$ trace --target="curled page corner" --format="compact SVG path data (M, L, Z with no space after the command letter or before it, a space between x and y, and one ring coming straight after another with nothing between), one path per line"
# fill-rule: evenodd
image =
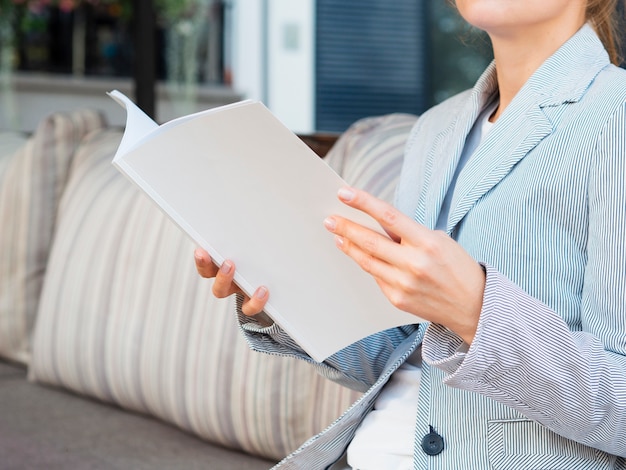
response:
M119 104L126 109L127 114L125 130L122 139L115 156L114 161L118 158L118 155L123 155L133 148L147 136L160 126L147 115L131 100L125 95L116 89L106 93Z

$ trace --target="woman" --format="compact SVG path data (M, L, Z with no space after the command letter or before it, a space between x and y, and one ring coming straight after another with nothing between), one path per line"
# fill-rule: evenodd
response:
M350 468L527 469L626 469L626 71L609 64L616 61L614 27L616 0L456 0L458 10L469 23L489 33L495 59L473 88L429 110L419 119L408 141L395 209L361 191L346 187L339 192L340 200L375 217L390 235L388 239L339 216L330 216L324 224L336 236L337 246L371 274L393 304L429 322L387 331L354 344L316 367L327 377L367 393L331 427L281 462L280 468ZM260 314L269 294L263 286L250 298L238 297L241 323L254 348L307 358L276 325L265 325ZM229 261L217 272L205 251L196 251L197 270L205 277L215 277L214 292L219 298L238 291L232 282L235 266Z

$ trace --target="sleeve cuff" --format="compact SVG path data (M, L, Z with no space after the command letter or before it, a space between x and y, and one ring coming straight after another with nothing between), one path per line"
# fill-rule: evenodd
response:
M444 371L447 375L452 375L458 372L466 361L472 356L472 352L476 349L476 345L480 343L480 339L484 324L484 319L488 314L485 308L486 303L484 299L488 297L494 288L494 284L493 280L496 273L495 269L481 263L485 271L486 275L485 291L483 299L483 306L480 315L476 333L472 345L466 344L460 336L443 326L438 324L430 324L424 337L422 354L425 362Z
M259 351L268 350L275 353L280 350L280 354L286 354L292 351L303 352L296 342L264 312L254 316L250 316L246 315L242 312L243 296L237 293L236 298L236 306L237 318L242 331L248 343L252 349Z

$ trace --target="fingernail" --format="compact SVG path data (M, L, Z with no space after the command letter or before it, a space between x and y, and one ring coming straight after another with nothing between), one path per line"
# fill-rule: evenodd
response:
M343 237L337 236L335 238L335 242L337 247L342 248L344 244L344 240Z
M349 188L342 188L338 190L338 195L340 199L347 202L351 201L354 197L355 195L354 191Z
M331 232L335 230L336 226L336 222L334 218L330 217L329 217L324 220L324 224L327 230L331 231Z
M266 288L265 287L262 287L258 288L255 294L255 296L257 299L261 299L265 298L268 292Z
M233 266L231 262L229 261L223 261L225 262L221 265L220 270L222 273L223 274L229 274L231 271Z
M194 253L194 257L197 261L202 262L203 260L203 258L199 250L195 250Z

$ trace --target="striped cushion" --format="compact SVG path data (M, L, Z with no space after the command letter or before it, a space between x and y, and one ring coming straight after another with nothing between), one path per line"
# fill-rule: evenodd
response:
M237 327L232 299L218 300L211 293L211 282L200 278L195 271L192 254L195 245L135 188L116 172L110 163L122 133L113 130L93 134L75 156L71 177L59 209L57 234L50 258L36 328L30 377L35 380L64 387L139 412L150 414L207 440L264 457L280 459L329 424L359 396L355 393L318 376L305 362L251 352ZM378 125L383 135L394 136L386 152L381 145L367 146L364 139L357 146L343 139L343 149L360 148L354 155L369 161L369 147L381 168L392 168L392 161L401 161L400 128L408 134L408 126L395 126L395 131L387 135L382 121ZM341 146L332 158L358 171L361 182L367 184L366 173L375 179L378 174L349 161L352 155L340 155ZM378 139L371 126L364 127L371 139ZM352 138L359 139L363 136L353 128ZM389 178L384 186L395 185Z
M304 362L253 353L239 332L231 299L218 301L211 293L210 282L197 276L193 260L194 244L113 168L110 163L121 134L109 131L93 135L76 156L73 171L60 207L57 234L50 259L38 317L30 375L35 380L57 385L163 419L205 439L261 456L278 459L329 424L356 398L357 394L321 378Z
M0 148L5 154L0 165L0 242L0 357L27 364L30 356L30 343L40 292L53 233L57 206L67 178L69 166L74 152L84 135L90 131L104 125L101 114L91 111L54 114L43 120L34 133L10 158L7 154L19 144L20 138L13 135L8 136Z
M417 116L406 114L397 113L387 115L365 118L356 122L345 131L327 155L325 159L329 165L349 183L355 187L365 190L388 202L393 202L397 180L401 169L403 152L406 141L412 127L417 120Z
M24 145L27 140L26 134L18 132L8 131L0 131L0 181L2 180L4 172L13 155L18 149Z

